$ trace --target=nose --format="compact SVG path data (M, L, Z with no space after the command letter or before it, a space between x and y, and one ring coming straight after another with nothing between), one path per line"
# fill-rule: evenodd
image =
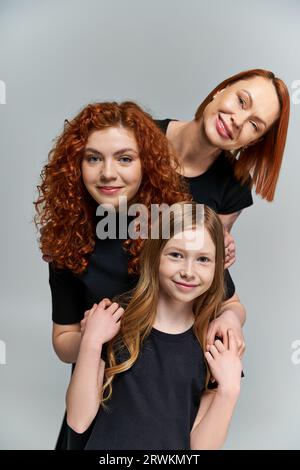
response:
M181 277L185 278L186 280L187 278L189 279L194 277L193 270L193 264L192 260L187 260L184 265L185 266L182 266L180 273Z
M230 117L231 122L234 130L239 131L240 131L243 126L243 125L248 118L248 114L244 111L246 110L242 110L239 112L237 112Z
M231 122L234 129L239 131L242 125L242 121L240 117L236 114L233 116L231 116Z
M109 181L114 180L118 177L117 176L115 168L113 161L107 160L106 160L103 165L100 171L100 180L103 181Z

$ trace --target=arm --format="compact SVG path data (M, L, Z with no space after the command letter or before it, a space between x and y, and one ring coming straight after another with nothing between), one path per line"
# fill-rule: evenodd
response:
M120 328L120 319L125 310L116 303L112 303L109 307L105 308L99 303L94 305L86 318L85 327L80 346L77 362L68 389L66 398L67 412L67 422L70 427L78 433L82 433L87 430L97 413L101 400L105 364L101 357L102 345L112 339L118 332Z
M61 361L68 363L75 363L77 360L80 344L81 338L80 323L78 323L67 325L61 325L54 322L53 323L52 338L52 342L55 352Z
M238 349L240 357L244 353L245 347L245 343L242 328L245 322L246 316L246 311L244 306L240 302L238 295L234 294L231 298L223 302L218 317L210 323L207 333L206 348L207 350L214 342L216 336L220 337L224 343L225 347L228 347L228 336L227 334L229 329L233 330L234 334L237 339Z
M217 392L205 392L201 398L201 404L195 421L190 436L190 444L191 450L209 450L221 448L225 441L233 413L238 397L238 393L230 392L222 392L217 389Z
M223 225L224 231L225 258L225 269L227 269L235 263L236 259L236 255L235 242L233 238L230 233L230 231L233 225L242 211L240 211L229 214L218 214L221 221Z
M100 405L105 365L104 361L101 358L102 344L95 345L90 342L88 338L83 337L75 369L68 389L66 398L67 414L67 423L76 433L83 433L90 425L96 415Z
M76 363L79 352L79 349L82 335L84 331L85 326L86 318L90 311L87 311L84 316L80 323L76 323L67 325L63 325L53 322L53 326L52 339L53 347L56 353L60 360L66 363ZM103 298L99 304L104 307L111 305L111 301L107 298Z
M218 214L218 215L222 222L223 226L226 231L230 233L231 230L233 225L241 213L243 211L242 210L229 214Z
M226 312L227 313L231 312L231 313L236 320L240 323L240 327L244 325L246 320L246 310L243 304L241 304L240 300L237 294L236 293L229 299L228 299L222 303L220 311L220 315L222 315Z
M238 355L237 341L231 329L228 333L228 348L226 348L222 342L218 340L211 346L209 351L205 352L205 356L211 372L218 382L218 387L216 392L207 391L203 394L195 421L190 434L190 446L192 450L211 449L219 449L223 444L226 438L233 412L239 395L242 365Z

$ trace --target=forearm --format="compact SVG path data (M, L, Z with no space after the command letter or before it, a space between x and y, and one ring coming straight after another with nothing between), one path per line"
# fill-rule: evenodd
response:
M208 410L200 422L191 433L190 440L191 450L213 450L220 449L224 443L226 438L232 416L239 394L239 390L232 392L224 392L218 390Z
M57 336L53 340L53 346L56 353L60 360L66 363L76 363L79 351L81 339L81 331L73 331L71 332L64 332Z
M88 343L83 336L77 361L67 393L66 399L67 409L67 419L68 425L78 433L84 432L92 422L98 411L101 399L101 392L103 383L104 367L102 367L102 373L100 373L101 351L101 345L96 347Z
M224 314L225 312L229 314L229 312L240 322L241 326L243 326L246 320L246 310L244 306L240 303L239 298L236 294L235 295L226 301L222 303L220 311L220 315Z

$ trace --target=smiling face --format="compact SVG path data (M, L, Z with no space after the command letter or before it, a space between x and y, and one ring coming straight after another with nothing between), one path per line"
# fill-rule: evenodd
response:
M180 233L180 238L174 237L167 242L161 254L159 270L160 293L172 299L186 303L192 301L207 291L213 282L215 270L215 259L216 249L209 233L206 229L190 229Z
M111 204L118 210L120 196L126 196L128 202L134 198L140 186L142 178L142 174L141 161L139 156L139 152L134 134L130 131L122 127L111 127L106 129L93 131L88 138L85 148L82 163L82 175L84 183L89 193L98 204Z
M241 80L218 92L215 97L206 107L203 113L203 124L200 119L200 125L203 126L204 132L208 140L214 147L226 150L234 150L252 144L266 133L279 116L280 110L280 103L274 86L271 81L262 77L257 76L246 80Z

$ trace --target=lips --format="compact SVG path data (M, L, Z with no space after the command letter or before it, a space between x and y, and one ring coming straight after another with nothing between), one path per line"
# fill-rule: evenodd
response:
M107 186L102 186L98 188L102 189L119 189L122 187Z
M119 190L123 188L121 187L105 186L103 186L96 188L103 193L108 194L114 194L119 191Z
M174 282L180 289L185 290L190 290L196 287L198 287L198 285L192 284L190 284L179 282L174 281Z
M233 136L232 132L228 126L219 114L218 115L216 123L216 128L218 132L222 137L233 140Z

